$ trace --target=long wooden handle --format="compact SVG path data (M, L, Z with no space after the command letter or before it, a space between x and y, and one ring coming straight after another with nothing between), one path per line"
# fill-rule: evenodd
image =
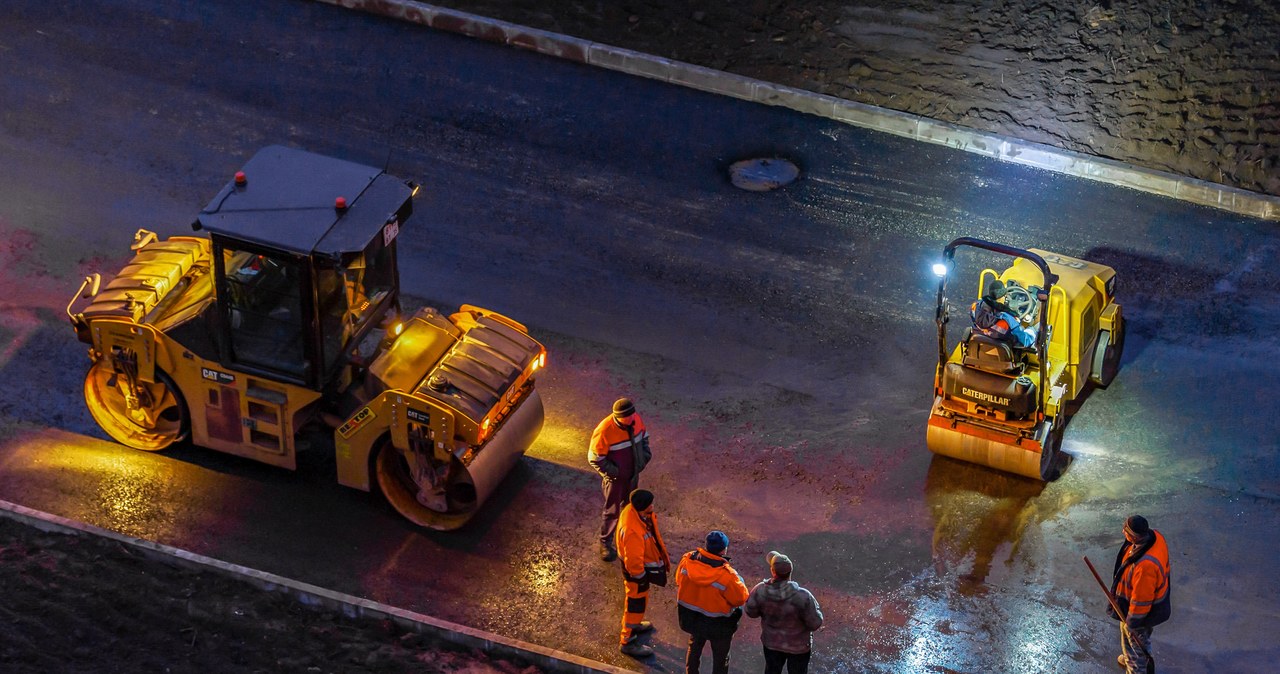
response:
M1106 596L1113 610L1123 623L1124 618L1116 602L1114 597L1104 582L1087 556L1084 556L1083 559L1098 584Z

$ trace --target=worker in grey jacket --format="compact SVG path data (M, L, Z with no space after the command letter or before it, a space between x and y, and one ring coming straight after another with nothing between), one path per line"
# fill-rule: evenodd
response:
M812 633L823 625L823 615L814 596L791 579L793 564L787 556L774 550L765 555L773 576L757 584L751 592L744 608L747 616L762 619L761 637L765 660L765 674L781 674L785 664L788 674L807 674L812 646Z

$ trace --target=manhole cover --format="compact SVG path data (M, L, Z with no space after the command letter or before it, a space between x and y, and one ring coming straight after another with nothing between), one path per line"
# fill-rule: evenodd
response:
M789 160L774 158L758 158L739 161L732 164L729 170L732 184L741 189L752 191L769 191L790 183L799 176L799 168Z

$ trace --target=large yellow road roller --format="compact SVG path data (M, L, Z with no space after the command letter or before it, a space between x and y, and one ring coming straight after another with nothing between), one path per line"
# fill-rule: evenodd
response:
M1116 275L1111 267L1037 249L1026 250L963 236L949 243L934 270L939 277L936 314L939 359L935 375L935 398L927 428L927 444L931 452L1049 482L1061 472L1058 457L1069 405L1084 391L1088 381L1105 388L1118 370L1124 335L1121 307L1116 302ZM965 245L1014 258L1011 265L1001 271L986 267L979 275L978 296L961 300L964 329L957 344L949 350L947 328L953 312L946 293L948 279L954 272L956 250ZM1026 347L1008 335L996 335L970 323L971 308L995 279L1003 281L1002 313L1035 337Z
M142 450L161 450L188 437L196 445L291 469L296 468L299 432L313 427L332 434L339 483L367 491L375 485L398 512L421 527L451 529L465 524L534 441L543 423L542 402L534 387L534 375L545 365L546 349L519 323L492 311L465 304L450 316L425 307L407 316L401 312L396 240L410 216L417 187L376 168L275 145L258 152L209 203L191 226L209 236L176 236L163 240L143 229L135 233L133 259L105 285L97 273L87 278L66 309L79 340L91 346L84 395L94 419L115 441Z

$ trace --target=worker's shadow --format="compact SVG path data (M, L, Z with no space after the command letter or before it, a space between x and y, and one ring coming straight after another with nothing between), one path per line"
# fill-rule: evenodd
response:
M1045 498L1045 483L935 454L929 467L925 482L925 500L935 527L931 549L935 571L939 578L954 580L955 587L963 594L985 593L987 580L997 562L1010 566L1017 558L1028 525L1048 520L1065 508L1071 496L1054 489L1052 499Z

